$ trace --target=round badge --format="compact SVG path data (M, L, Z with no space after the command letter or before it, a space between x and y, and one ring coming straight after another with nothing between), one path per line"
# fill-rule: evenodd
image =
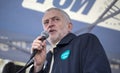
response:
M70 54L70 50L68 50L64 51L61 55L61 59L64 60L68 58Z

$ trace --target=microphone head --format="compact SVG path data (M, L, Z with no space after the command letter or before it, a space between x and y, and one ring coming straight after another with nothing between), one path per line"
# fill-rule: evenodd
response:
M41 36L43 36L46 40L49 36L49 35L47 31L43 31L42 33L41 31Z

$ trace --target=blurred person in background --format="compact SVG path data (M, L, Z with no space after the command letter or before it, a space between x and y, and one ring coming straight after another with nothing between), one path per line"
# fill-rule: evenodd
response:
M6 64L5 65L3 68L3 69L2 73L15 73L23 67L24 66L17 65L13 63L15 62L9 62ZM25 70L21 72L23 73L27 72L25 71Z

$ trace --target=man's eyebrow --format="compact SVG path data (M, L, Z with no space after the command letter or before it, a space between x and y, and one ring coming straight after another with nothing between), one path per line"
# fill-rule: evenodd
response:
M50 19L56 18L60 18L57 16L53 16L53 17L43 20L46 21Z
M55 18L60 18L57 16L55 16L50 19Z

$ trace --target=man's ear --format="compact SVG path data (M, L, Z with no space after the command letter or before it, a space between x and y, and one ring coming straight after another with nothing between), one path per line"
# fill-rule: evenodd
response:
M72 23L69 23L68 26L69 31L71 31L73 27Z

